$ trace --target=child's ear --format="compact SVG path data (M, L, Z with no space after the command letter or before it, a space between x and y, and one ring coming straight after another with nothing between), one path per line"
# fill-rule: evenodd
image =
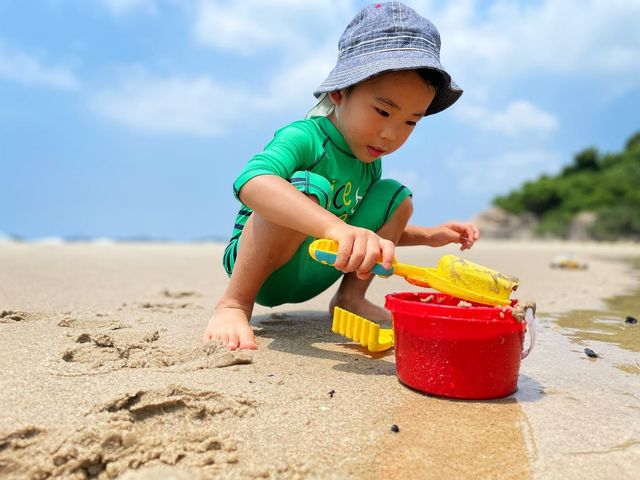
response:
M339 91L328 92L329 97L331 101L335 106L340 105L344 97L342 93Z

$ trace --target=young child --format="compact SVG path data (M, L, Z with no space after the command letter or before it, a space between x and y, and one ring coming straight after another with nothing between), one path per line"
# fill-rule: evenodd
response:
M390 319L389 312L367 301L364 296L373 277L369 272L380 256L386 269L392 264L395 245L423 245L436 247L459 242L462 250L470 248L480 236L474 225L451 222L435 227L408 225L412 211L411 192L395 180L381 178L381 158L400 148L412 133L420 119L448 108L463 94L439 62L440 36L434 25L399 1L366 6L353 18L340 39L337 65L314 94L320 100L306 120L295 122L279 130L264 150L251 159L234 183L234 193L243 204L237 217L234 232L222 258L230 282L204 332L203 340L220 339L229 350L257 348L253 331L249 325L254 303L269 306L306 301L325 290L341 277L342 281L329 307L330 313L336 305L372 320ZM317 263L308 255L308 244L316 238L330 238L340 243L335 269Z

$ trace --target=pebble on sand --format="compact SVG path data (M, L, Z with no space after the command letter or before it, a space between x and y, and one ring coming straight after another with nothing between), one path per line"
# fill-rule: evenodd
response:
M598 358L598 356L593 350L589 348L585 348L584 351L587 356L591 358Z

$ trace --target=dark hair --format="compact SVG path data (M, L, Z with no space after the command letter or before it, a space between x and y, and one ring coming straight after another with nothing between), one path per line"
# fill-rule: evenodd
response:
M431 69L420 69L416 71L420 76L426 83L434 88L437 94L439 89L443 87L445 80L443 74L437 70Z
M445 81L443 74L437 70L433 69L418 69L414 71L416 71L426 84L434 88L437 93L440 88L444 85ZM353 84L343 89L345 96L349 96L357 84ZM365 80L370 80L387 72L382 72L378 74Z

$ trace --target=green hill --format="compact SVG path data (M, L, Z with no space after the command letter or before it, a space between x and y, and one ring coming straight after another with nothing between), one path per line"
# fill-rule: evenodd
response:
M597 217L588 229L593 239L600 240L632 239L640 240L640 131L628 140L623 151L615 153L600 153L596 148L588 148L576 154L572 164L566 167L556 176L543 175L536 180L524 183L520 188L505 195L494 198L493 204L515 214L532 213L540 220L535 234L542 236L566 237L573 218L581 212L594 212Z

